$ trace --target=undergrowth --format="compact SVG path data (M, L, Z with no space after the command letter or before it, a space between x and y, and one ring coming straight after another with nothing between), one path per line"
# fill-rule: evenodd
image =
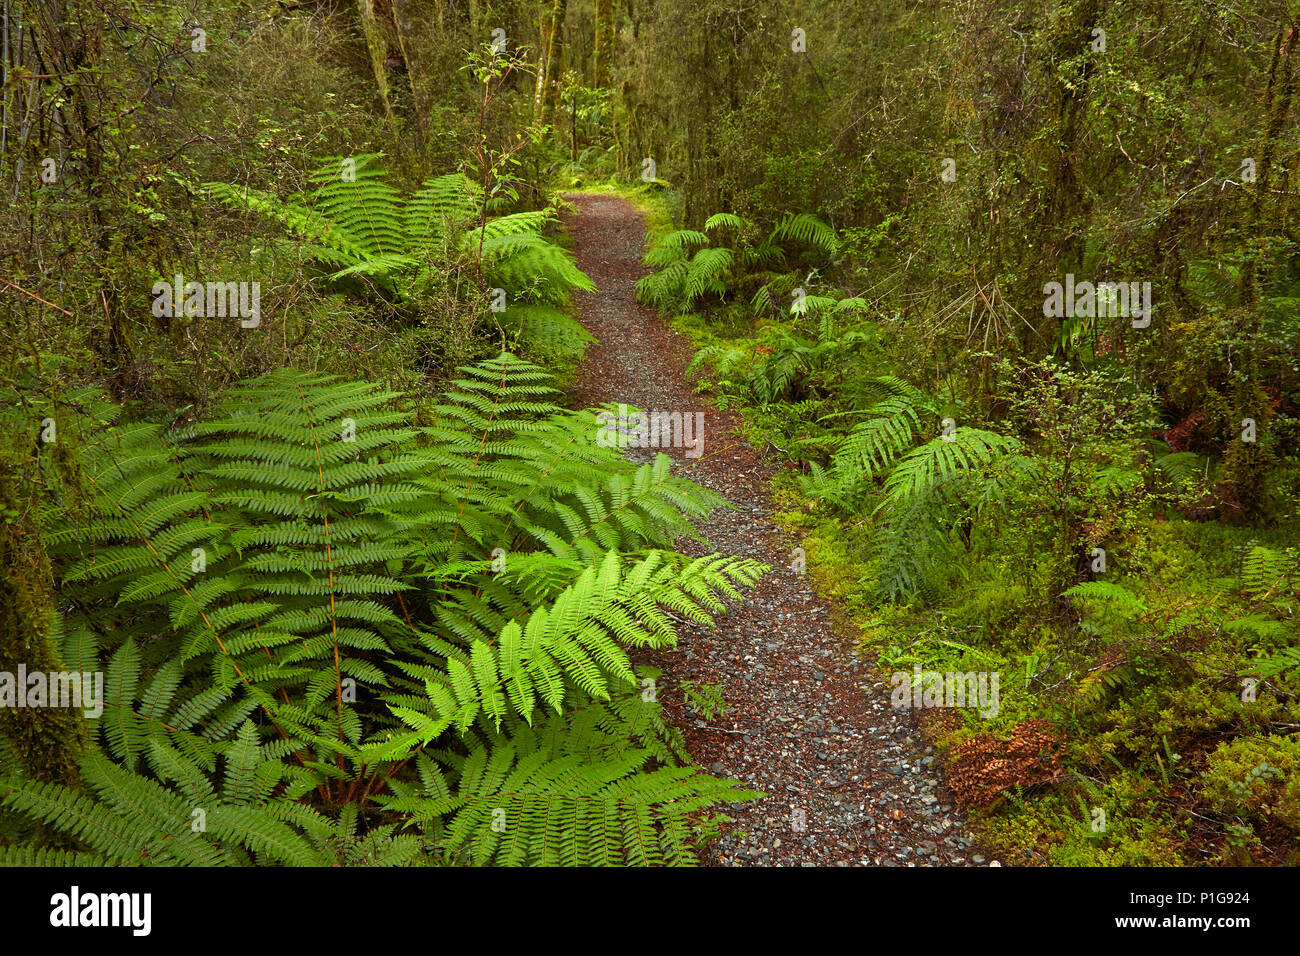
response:
M699 391L743 416L748 439L785 466L773 481L781 522L804 553L815 588L834 602L886 684L900 671L998 674L1001 697L994 717L976 710L923 709L920 723L948 762L948 783L1000 860L1027 865L1159 865L1256 862L1297 863L1296 727L1300 725L1300 555L1297 520L1280 493L1274 522L1251 526L1203 519L1219 462L1152 441L1153 398L1099 364L1001 362L1006 379L1021 383L995 423L944 385L930 392L898 375L890 360L891 320L841 288L801 288L799 275L780 276L766 263L761 290L799 288L784 311L763 295L744 296L753 272L724 270L720 285L692 287L667 304L669 322L698 349L692 368ZM688 246L678 258L646 258L670 270L691 262ZM703 245L707 232L681 240Z

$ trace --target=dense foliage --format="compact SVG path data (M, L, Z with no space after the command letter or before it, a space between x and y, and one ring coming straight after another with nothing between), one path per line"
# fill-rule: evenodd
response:
M724 805L751 795L695 770L629 651L672 645L678 619L706 620L762 570L727 556L686 559L673 542L720 501L656 463L636 468L596 442L594 413L570 410L563 391L590 337L574 319L568 296L592 286L564 247L562 190L614 189L643 203L654 225L636 295L696 342L690 376L788 467L776 482L785 522L820 588L843 603L881 671L999 672L1002 708L924 714L961 801L1005 860L1033 864L1295 863L1300 832L1300 264L1300 8L1294 0L1002 0L870 2L519 0L176 4L67 2L6 7L0 143L4 427L0 436L0 670L104 672L105 712L89 721L73 710L0 708L0 858L10 863L689 863ZM1014 741L1053 747L1051 757L999 775Z
M1296 46L1300 15L1295 3L1067 2L751 5L667 2L642 15L625 74L628 155L652 155L671 188L655 200L664 213L639 291L696 339L699 388L744 411L755 439L785 458L786 519L824 589L847 601L882 671L999 672L1003 703L996 717L936 710L923 718L952 763L954 788L984 817L984 834L1012 860L1028 863L1296 862L1300 564L1300 281ZM1031 728L1054 750L1011 775L994 770ZM1150 284L1149 313L1100 289L1104 282ZM1053 284L1091 283L1077 310L1052 306ZM794 221L827 227L794 233Z
M80 502L46 531L45 542L60 569L62 615L51 622L50 637L67 669L107 674L95 742L76 758L80 782L43 783L20 774L44 755L4 749L4 805L82 842L98 855L74 857L80 863L412 862L427 858L550 864L688 862L701 834L697 810L748 794L678 765L686 754L633 669L625 648L669 646L675 639L673 614L703 622L763 570L752 561L714 556L689 560L670 548L691 520L720 503L714 495L669 474L667 457L636 468L594 441L596 416L557 409L544 371L507 355L465 369L423 427L373 386L284 369L239 386L203 420L171 432L151 423L114 423L118 410L85 395L64 409L65 426L86 436L79 458ZM27 827L10 823L9 862L53 862L65 853L22 843Z

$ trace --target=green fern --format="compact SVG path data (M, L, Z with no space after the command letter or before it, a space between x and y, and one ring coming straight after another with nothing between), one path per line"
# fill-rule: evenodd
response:
M1270 654L1260 658L1253 662L1249 668L1242 671L1243 676L1252 675L1267 679L1277 677L1300 668L1300 647L1283 647Z
M1172 452L1155 457L1155 463L1160 472L1176 485L1187 485L1199 474L1203 473L1201 457L1193 452Z
M802 481L805 492L852 513L860 510L874 494L879 500L872 513L875 529L871 539L870 569L880 598L895 601L915 594L928 601L938 596L942 577L951 570L949 536L951 529L970 522L984 510L1006 506L1007 486L1035 478L1037 467L1016 438L970 427L959 427L916 447L941 405L904 381L890 376L858 381L857 390L868 404L865 421L857 423L834 451L830 469L816 468Z
M459 857L463 844L438 838L487 792L471 789L436 813L377 812L379 798L414 793L411 767L436 759L459 765L501 752L534 753L544 729L551 758L529 758L537 780L567 779L578 755L601 783L574 793L653 829L644 860L688 863L696 810L741 797L726 784L673 768L685 758L680 739L664 725L656 703L641 701L629 649L673 647L677 619L707 623L766 569L750 559L682 556L672 548L721 498L672 474L667 455L638 467L599 443L596 414L561 410L547 372L507 354L460 370L427 425L414 426L398 395L313 373L282 370L238 386L202 420L177 429L111 423L84 451L85 503L48 533L69 610L56 635L69 666L105 671L104 709L82 771L92 795L25 781L5 762L4 807L38 841L8 847L5 861L201 864L407 863ZM558 855L549 832L502 861L561 862L595 857ZM207 832L188 830L194 808L206 810ZM62 833L74 846L51 845L43 834Z
M811 493L828 498L850 509L862 499L873 483L889 469L899 457L912 448L924 430L923 417L938 416L939 404L903 380L895 377L877 377L867 381L859 381L856 386L860 395L876 398L865 411L869 417L852 428L832 456L832 469L826 480L807 484Z
M789 239L809 245L826 255L834 254L839 244L835 230L811 214L803 213L785 217L767 239L755 245L743 235L751 231L751 223L731 213L718 213L709 217L702 231L691 229L675 230L660 237L644 257L644 263L656 270L637 281L635 291L638 300L663 311L677 313L694 308L711 298L725 298L736 284L758 280L762 283L751 302L754 312L767 312L772 306L772 284L761 271L755 276L751 271L775 266L786 258L786 253L774 240ZM737 240L734 247L711 245L710 233L721 229L730 230ZM805 300L796 312L809 311L822 308L819 299L810 304ZM831 309L848 300L827 300L823 308Z
M159 748L154 756L157 780L134 774L93 750L80 761L80 771L91 792L79 793L61 785L12 779L0 782L0 806L75 840L87 849L62 855L49 849L21 844L0 848L0 864L25 866L38 859L43 865L206 866L281 864L300 866L319 866L331 863L310 840L310 829L327 825L325 820L305 807L290 802L269 800L270 787L280 775L281 761L262 756L251 724L247 724L228 749L224 788L219 789L207 775L177 751Z
M725 387L742 386L748 397L765 407L781 401L797 402L806 399L822 376L839 367L850 364L859 347L873 339L873 333L866 329L837 330L828 316L823 316L819 335L814 338L772 326L765 328L758 339L743 348L714 344L700 349L688 364L687 375L695 375L708 365L712 367L714 377Z
M1082 607L1086 615L1085 626L1095 633L1108 633L1138 619L1149 610L1141 597L1119 584L1103 581L1086 581L1070 588L1063 593Z
M542 304L521 304L508 306L500 316L501 324L528 359L548 367L559 368L572 367L580 360L586 349L596 339L578 321L563 310L554 306Z
M407 815L417 822L450 818L439 830L440 842L450 856L477 865L608 866L693 865L696 861L695 851L713 822L699 819L700 811L712 806L743 801L759 795L728 782L704 776L687 767L649 767L650 753L636 749L603 761L559 753L546 744L548 734L521 732L511 741L475 749L466 757L422 760L423 786L386 803L387 809Z
M885 483L887 501L914 500L930 494L938 487L960 475L965 475L983 468L999 456L1018 451L1021 446L1017 439L970 427L957 428L950 436L940 436L906 454L891 471Z
M834 255L839 247L839 240L835 230L816 216L806 212L786 216L773 231L771 239L793 239L811 246L826 255Z
M709 240L705 234L687 230L668 234L646 257L647 264L659 267L659 272L649 274L638 281L634 290L638 300L661 309L676 311L688 309L707 296L723 296L727 290L725 278L733 262L732 250L723 247L703 248L688 257L688 250L695 245L707 245Z
M714 214L706 220L704 228L705 232L709 232L715 229L724 228L735 230L742 230L749 227L749 223L742 217L726 212Z
M1242 591L1254 601L1280 603L1292 593L1296 586L1294 577L1296 569L1294 560L1283 552L1256 545L1245 556L1242 566Z
M534 210L492 218L482 216L482 189L459 173L433 177L408 197L387 183L381 153L322 159L310 177L315 188L285 201L265 192L237 188L225 183L207 183L205 188L214 198L281 223L307 243L303 251L328 270L331 281L358 279L399 303L415 304L447 269L449 259L458 256L480 264L490 286L504 289L512 302L560 303L571 290L594 290L591 280L577 268L569 254L541 236L542 230L555 219L554 209Z

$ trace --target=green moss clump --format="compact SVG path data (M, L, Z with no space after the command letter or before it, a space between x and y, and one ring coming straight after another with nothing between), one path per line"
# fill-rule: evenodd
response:
M1300 834L1300 742L1291 737L1273 736L1240 737L1221 745L1209 755L1202 779L1203 783L1202 796L1217 812L1257 824L1276 820Z

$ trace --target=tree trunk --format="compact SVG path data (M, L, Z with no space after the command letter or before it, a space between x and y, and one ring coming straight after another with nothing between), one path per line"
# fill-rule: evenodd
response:
M537 62L533 112L534 121L540 121L543 113L543 103L546 95L547 83L547 62L551 35L554 29L554 12L552 7L548 6L543 8L543 13L539 25Z
M393 0L391 8L392 21L399 52L405 71L411 97L411 107L414 133L418 152L423 156L424 150L424 110L417 88L416 80L403 38L403 22L405 18L399 10L399 0Z
M52 570L38 533L28 517L0 525L0 669L16 676L21 666L29 674L67 671L49 635L55 612ZM81 712L68 706L12 707L0 707L0 733L8 741L21 767L32 779L76 785L79 778L76 762L77 753L86 745L87 733ZM30 488L25 489L15 470L0 475L0 502L7 511L26 513L30 511ZM16 686L17 693L24 693L27 686Z
M542 98L540 119L542 123L548 123L551 118L559 91L559 79L562 54L564 25L567 8L567 0L554 0L551 29L548 46L545 85Z
M95 251L86 271L95 275L97 296L92 295L87 307L95 313L103 310L104 322L94 347L106 366L109 389L115 399L122 399L132 375L134 349L132 327L122 303L119 269L134 255L127 232L119 226L123 217L113 185L106 186L104 132L108 124L105 118L120 109L119 89L103 79L106 62L103 11L88 3L48 0L35 7L30 43L41 72L53 75L63 107L63 136L65 152L81 153L84 172L82 182L93 185L86 189L89 224L89 246Z
M1092 40L1092 31L1099 23L1103 12L1101 0L1081 0L1076 6L1064 5L1050 35L1048 71L1053 89L1053 124L1049 131L1054 141L1047 159L1048 173L1044 188L1044 216L1039 225L1049 240L1043 244L1044 260L1042 266L1046 274L1072 271L1081 263L1083 247L1080 221L1086 212L1086 196L1080 171L1079 140L1083 132L1093 62L1084 54ZM1038 331L1041 341L1055 341L1057 319L1042 319ZM1059 75L1060 65L1081 57L1080 66L1071 76ZM1021 345L1027 352L1032 346L1032 336L1021 330Z
M1246 230L1248 235L1258 235L1267 216L1267 199L1280 139L1286 127L1295 85L1294 56L1300 33L1300 22L1283 25L1278 33L1263 102L1266 124L1259 143L1257 168ZM1243 305L1257 304L1259 293L1260 269L1253 245L1241 275Z
M593 62L594 60L594 86L598 88L609 88L613 56L614 34L612 0L595 0L595 40Z
M394 118L385 68L385 62L387 57L386 46L376 19L374 8L374 0L357 0L363 32L378 92L386 115L390 121Z

